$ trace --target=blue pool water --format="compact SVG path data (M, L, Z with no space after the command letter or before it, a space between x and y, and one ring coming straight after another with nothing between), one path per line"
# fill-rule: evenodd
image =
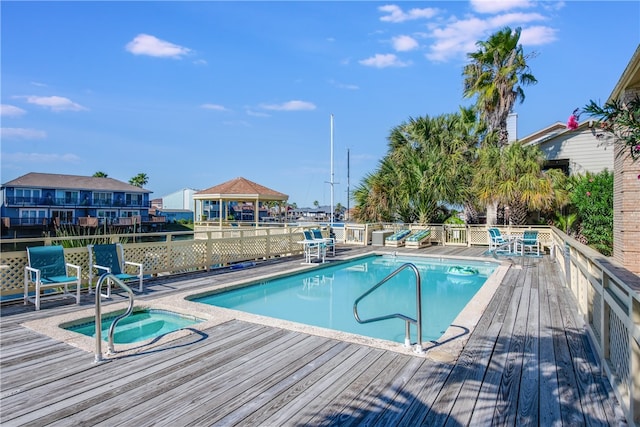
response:
M422 282L423 341L438 339L497 267L497 263L454 260L441 260L418 257L384 256L373 255L348 262L280 278L229 291L197 297L193 301L320 327L403 343L404 339L405 322L400 319L392 319L363 325L356 321L353 314L353 302L365 292L403 264L410 262L418 268ZM416 302L415 275L411 269L405 269L358 304L360 319L365 319L395 313L400 313L416 318ZM448 272L451 267L469 267L474 273L461 275L460 268L455 268ZM416 340L416 328L412 326L412 341Z
M114 334L114 343L123 344L139 342L153 338L202 322L202 320L189 316L185 316L180 314L162 310L147 309L147 310L134 311L130 316L122 319L117 323ZM64 328L91 337L95 337L95 321L89 321L84 323ZM104 341L108 341L108 334L109 328L115 317L114 315L107 317L103 317L101 323L102 337Z

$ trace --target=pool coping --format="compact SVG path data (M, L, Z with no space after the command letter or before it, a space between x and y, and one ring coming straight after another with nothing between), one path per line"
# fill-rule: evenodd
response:
M289 269L285 272L269 273L256 276L250 280L244 279L217 284L213 283L204 290L189 290L162 297L135 301L135 309L158 309L199 318L204 321L184 329L169 333L155 339L131 344L115 344L116 353L112 355L106 354L107 344L103 342L101 346L102 359L108 360L145 352L194 333L203 335L205 330L233 320L238 320L367 346L408 355L423 357L442 362L455 362L509 268L519 268L507 261L489 260L485 258L457 256L451 257L439 255L417 254L405 254L412 257L465 260L498 263L497 267L438 340L422 342L423 353L418 353L400 343L283 320L195 302L188 300L197 296L250 285L262 280L281 277L320 267L325 264L303 265ZM22 326L91 353L97 354L95 339L69 330L63 329L60 325L91 320L95 317L95 306L69 313L23 322ZM127 309L128 301L103 305L103 317ZM336 262L345 262L371 255L389 255L388 252L373 251L343 258Z

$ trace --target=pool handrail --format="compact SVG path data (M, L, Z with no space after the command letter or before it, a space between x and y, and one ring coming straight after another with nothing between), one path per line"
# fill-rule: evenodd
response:
M415 323L417 330L417 342L414 351L417 353L424 353L422 345L422 319L421 296L421 277L418 269L413 263L405 263L387 276L359 297L355 301L353 307L353 311L356 321L362 324L385 320L393 318L400 318L406 322L405 337L405 347L411 347L410 330L410 324ZM416 276L416 320L410 317L400 313L396 313L364 320L360 319L357 308L359 302L389 280L407 268L412 269Z
M134 294L130 287L129 287L113 273L103 273L97 281L95 288L95 304L96 308L95 315L95 336L96 340L95 349L95 356L94 363L100 363L105 361L102 356L102 340L101 336L102 332L101 317L101 290L103 282L107 279L111 280L126 291L129 297L129 305L126 311L115 318L110 326L108 333L108 349L107 354L111 355L115 353L113 338L115 331L116 324L122 319L128 316L133 312L134 300Z

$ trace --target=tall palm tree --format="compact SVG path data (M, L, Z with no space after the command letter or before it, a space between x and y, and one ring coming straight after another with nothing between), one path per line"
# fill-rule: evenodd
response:
M144 173L140 173L133 177L129 180L129 184L136 186L141 188L148 183L148 176Z
M463 94L467 99L477 95L476 106L480 114L480 118L486 122L489 133L497 134L498 144L504 147L508 142L507 119L516 101L523 102L525 97L522 86L536 84L537 80L530 72L527 61L533 54L525 55L519 41L521 33L521 27L512 31L508 26L490 36L486 41L479 41L475 44L480 48L475 52L466 55L472 61L463 68L464 86Z

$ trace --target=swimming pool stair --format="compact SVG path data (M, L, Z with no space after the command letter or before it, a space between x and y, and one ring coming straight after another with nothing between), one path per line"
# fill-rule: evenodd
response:
M108 280L124 289L128 293L129 299L129 305L126 311L115 318L110 326L108 333L108 350L107 354L111 355L115 354L114 343L114 339L115 327L120 320L128 316L133 312L134 300L134 294L130 287L126 285L114 273L104 273L97 281L95 289L96 294L95 305L96 309L95 314L95 356L94 363L100 363L105 361L102 355L102 332L101 291L103 283Z
M391 273L359 297L355 301L353 307L353 311L356 321L362 324L375 322L395 318L399 318L405 321L405 347L411 347L410 326L412 323L416 325L417 331L417 341L413 350L417 353L425 353L422 344L422 320L421 297L421 280L418 268L413 263L405 263ZM402 271L407 268L412 269L416 277L416 320L410 317L400 313L395 313L363 320L360 318L357 307L359 302Z

